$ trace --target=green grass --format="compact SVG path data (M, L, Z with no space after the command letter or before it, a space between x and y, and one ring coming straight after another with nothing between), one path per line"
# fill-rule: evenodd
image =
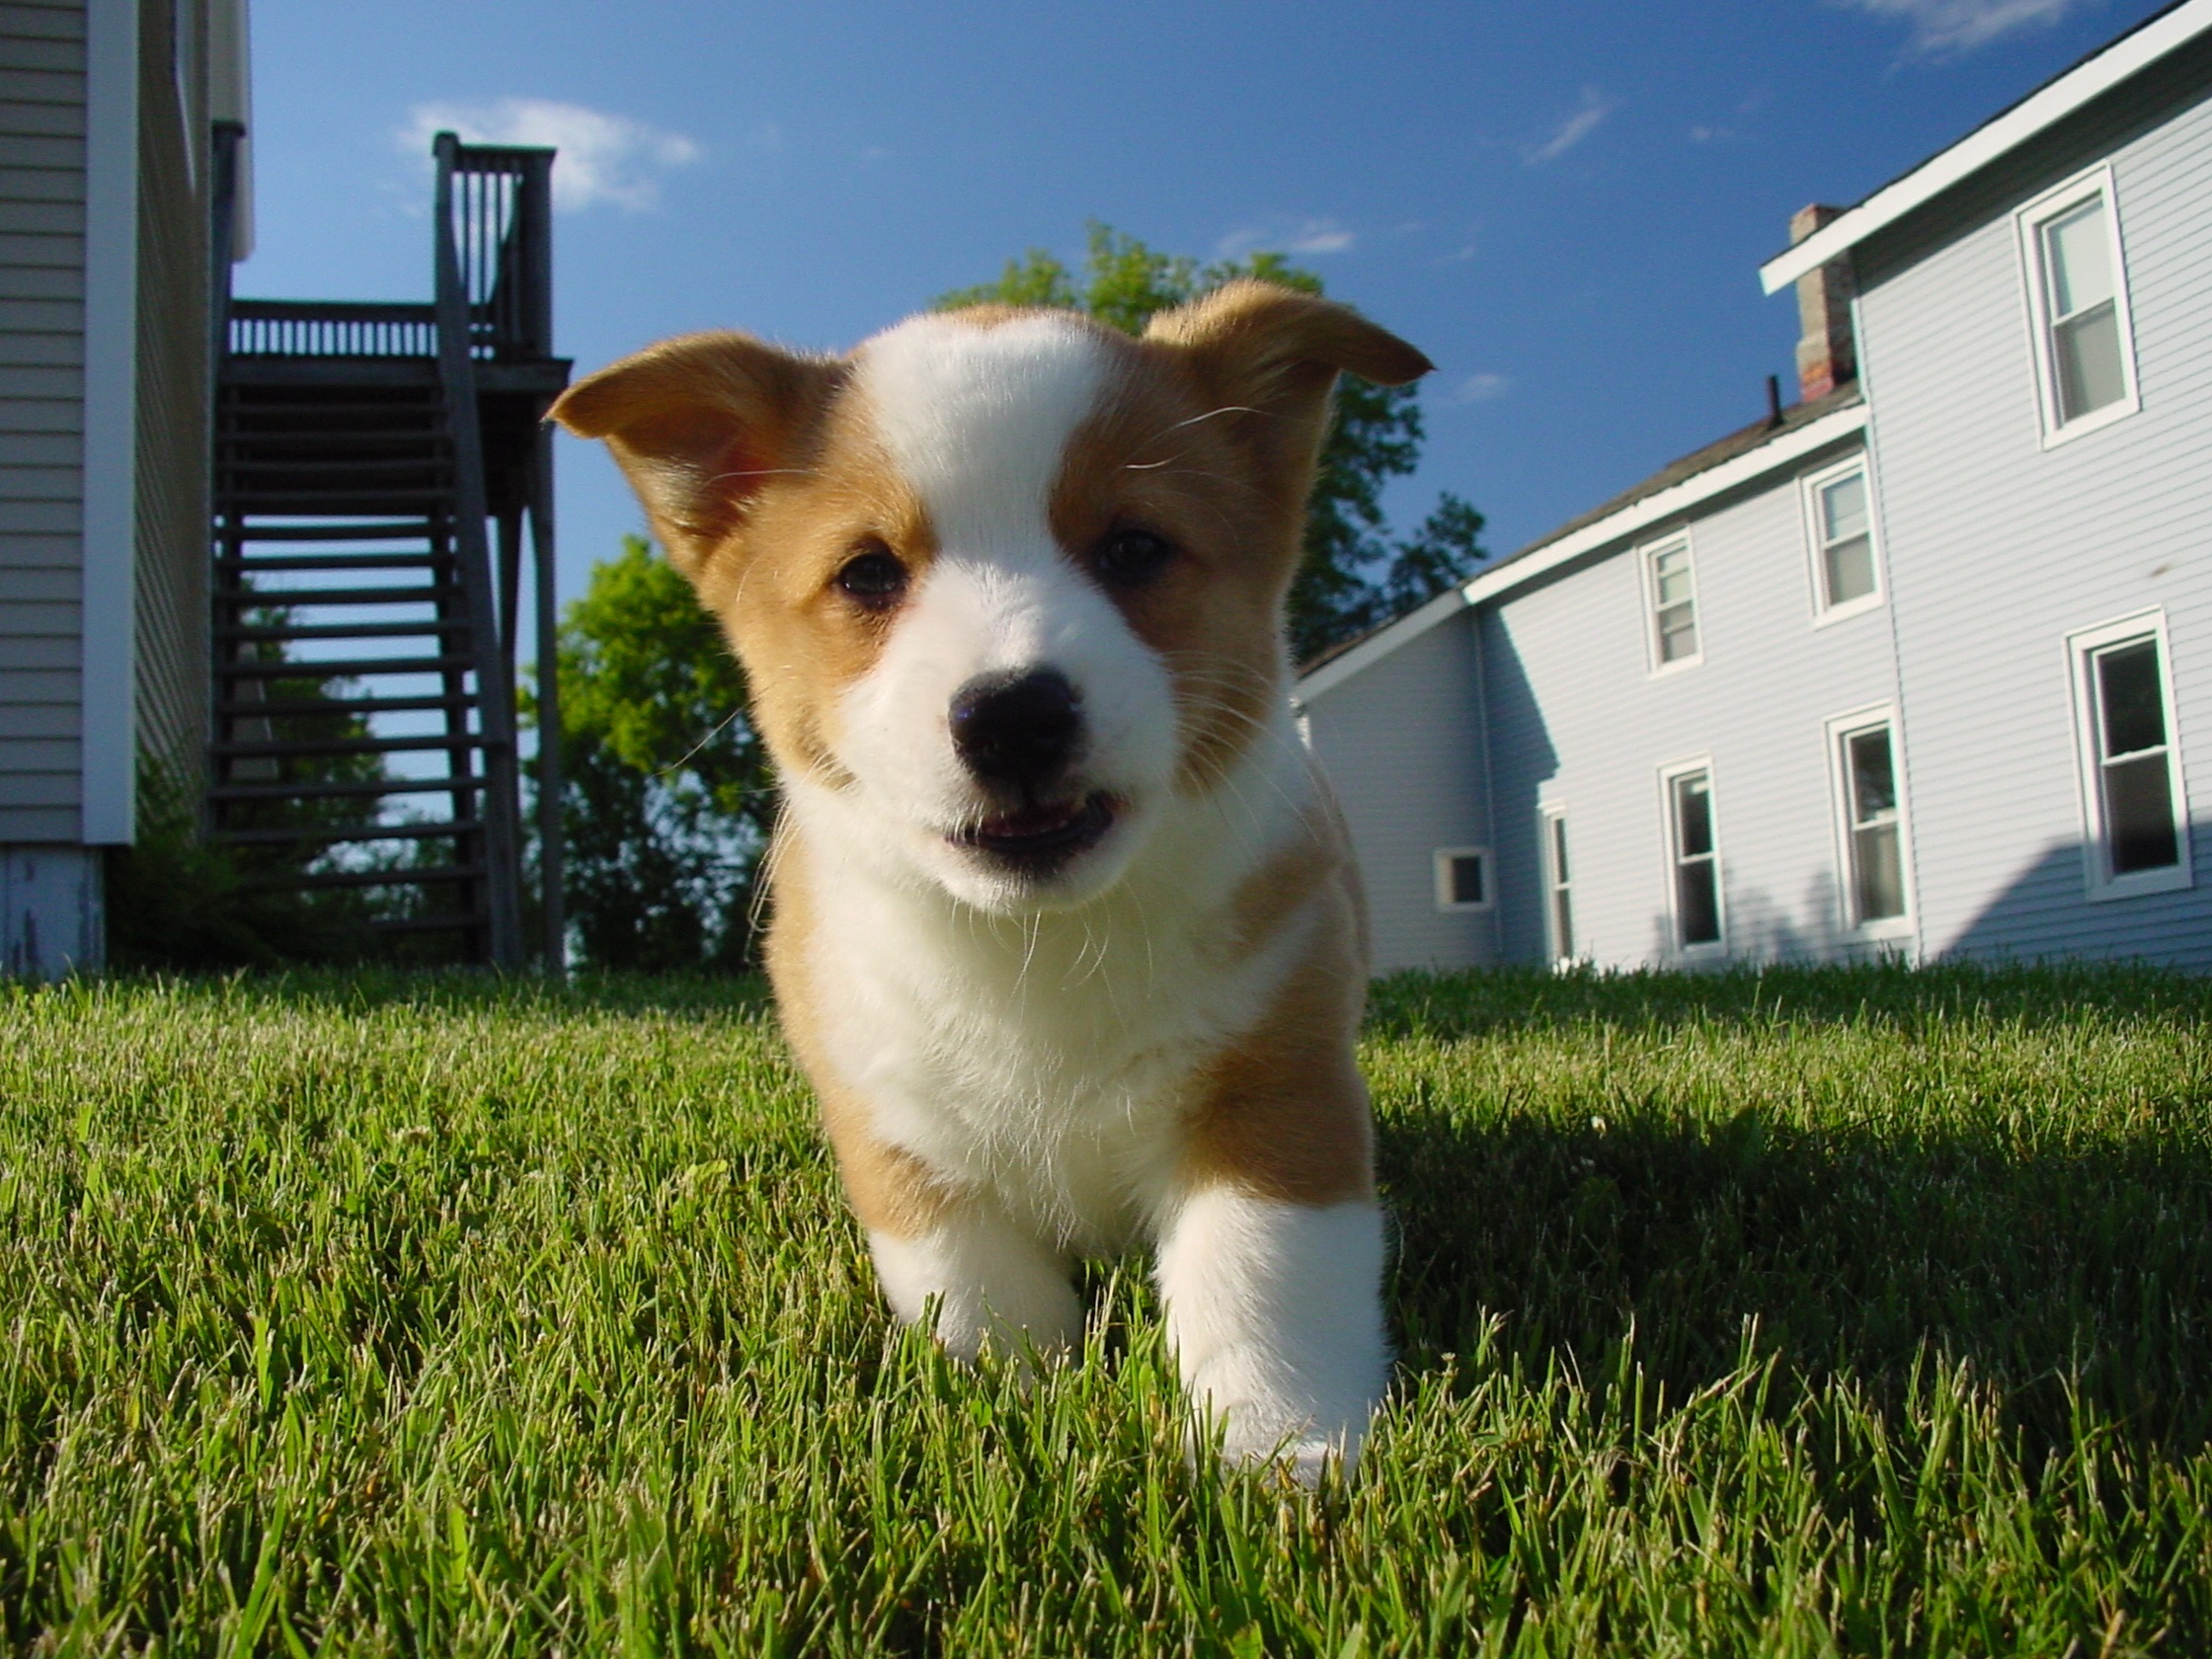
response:
M1402 1347L1395 1392L1355 1488L1312 1501L1187 1466L1149 1293L1134 1264L1094 1274L1099 1318L1082 1363L1027 1391L1004 1373L967 1374L888 1327L768 1007L752 988L631 980L557 989L389 976L0 990L0 1642L47 1653L2206 1653L2212 1624L2212 985L2149 973L1868 969L1697 978L1401 977L1379 988L1366 1048L1399 1247L1389 1303Z

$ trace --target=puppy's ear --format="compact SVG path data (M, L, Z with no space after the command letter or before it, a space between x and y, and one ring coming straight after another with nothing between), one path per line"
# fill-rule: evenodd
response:
M846 370L839 361L789 354L745 334L720 331L669 340L577 382L553 406L548 415L578 436L605 439L636 492L673 565L696 580L716 547L743 521L756 495L778 471L789 469Z
M1187 305L1152 316L1143 338L1186 354L1211 392L1226 408L1247 414L1245 424L1265 453L1296 471L1310 464L1324 434L1328 397L1340 370L1386 386L1407 383L1434 368L1425 355L1343 305L1271 282L1243 278L1226 284Z

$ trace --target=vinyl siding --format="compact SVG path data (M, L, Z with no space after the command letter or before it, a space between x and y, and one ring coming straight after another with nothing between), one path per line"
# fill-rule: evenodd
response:
M180 110L175 65L204 62L204 6L145 6L141 12L139 262L136 513L137 722L139 750L197 788L205 752L209 691L208 523L207 203L208 158L187 156L186 133L199 146L206 126L202 97ZM191 33L183 41L171 39L172 18Z
M1368 896L1376 972L1426 966L1468 966L1496 960L1494 918L1487 910L1439 910L1435 897L1434 854L1438 847L1488 844L1489 823L1482 787L1484 738L1472 616L1470 612L1441 622L1374 666L1306 702L1305 715L1310 740L1341 799Z
M84 21L82 4L0 4L0 843L77 838L79 791L79 630L83 361Z
M2011 164L2000 181L1982 181L1970 213L1909 260L1895 247L1864 288L1859 313L1895 601L1927 949L1980 956L2129 956L2212 968L2212 109L2200 85L2212 64L2198 53L2196 92L2149 106L2143 94ZM2082 807L2065 636L2152 605L2165 609L2198 877L2195 889L2093 904L2085 896ZM2049 450L2042 447L2027 302L2012 209L2087 166L2110 160L2127 270L2142 409ZM2101 149L2086 139L2125 129L2133 135Z
M1852 934L1843 913L1825 722L1894 697L1895 682L1887 607L1815 628L1799 478L1851 453L1848 448L1813 456L1690 521L1702 660L1697 666L1652 673L1639 549L1662 538L1656 533L1482 607L1484 690L1492 721L1492 783L1500 862L1502 950L1511 961L1544 958L1539 810L1557 802L1567 816L1577 955L1605 967L1674 962L1670 901L1671 865L1659 770L1690 758L1710 758L1720 850L1727 955L1738 960L1847 957L1891 948Z

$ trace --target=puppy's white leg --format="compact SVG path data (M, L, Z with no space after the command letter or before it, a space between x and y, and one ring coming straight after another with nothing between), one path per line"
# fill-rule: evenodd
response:
M906 1323L919 1322L931 1298L938 1299L934 1333L949 1353L962 1360L974 1360L988 1337L999 1352L1017 1351L1025 1337L1042 1357L1064 1351L1081 1333L1082 1311L1062 1260L1054 1252L1015 1226L993 1204L970 1202L940 1219L928 1231L909 1238L873 1230L869 1238L880 1281L895 1314Z
M1216 1185L1188 1196L1172 1219L1159 1250L1157 1274L1167 1305L1167 1328L1194 1407L1224 1420L1225 1458L1248 1462L1283 1453L1300 1480L1313 1484L1332 1456L1350 1472L1386 1379L1387 1353L1380 1297L1383 1244L1381 1211L1365 1199L1314 1207L1257 1198Z

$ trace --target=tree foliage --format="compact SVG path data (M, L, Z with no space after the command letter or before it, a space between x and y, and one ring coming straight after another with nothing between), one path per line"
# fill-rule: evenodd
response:
M772 784L763 748L750 722L743 672L685 580L633 535L617 559L594 566L587 592L568 608L558 632L567 909L585 959L597 967L653 969L742 965L750 958L753 876L773 820ZM525 718L536 719L536 699L525 696Z
M1392 539L1382 497L1389 481L1414 472L1425 436L1419 396L1413 387L1381 387L1347 374L1339 382L1333 424L1322 453L1308 518L1305 558L1290 594L1289 619L1294 657L1302 662L1386 622L1468 576L1484 557L1481 514L1457 495L1443 491L1435 509L1409 538ZM1323 292L1319 277L1265 250L1241 260L1203 264L1187 256L1165 254L1103 224L1092 223L1081 273L1041 248L1009 261L995 281L947 293L936 302L940 309L987 303L1076 309L1127 333L1140 334L1152 313L1182 304L1230 279L1255 276L1313 293Z

